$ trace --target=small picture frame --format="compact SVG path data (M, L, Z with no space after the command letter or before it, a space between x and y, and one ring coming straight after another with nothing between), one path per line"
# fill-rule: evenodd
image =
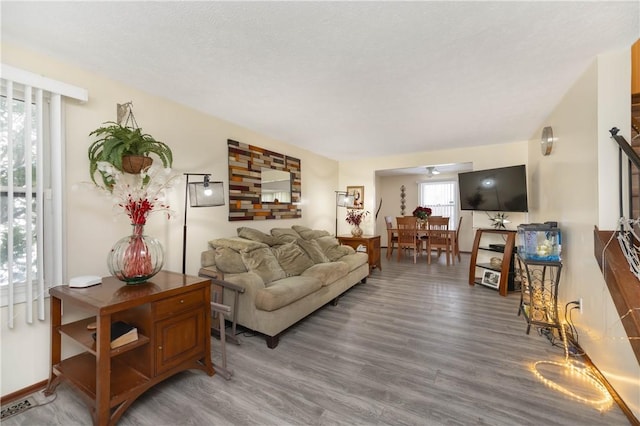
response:
M496 271L486 270L485 270L483 274L481 283L484 285L495 288L499 288L501 273Z
M358 209L364 209L364 186L347 186L347 195L353 196L353 205L349 208Z

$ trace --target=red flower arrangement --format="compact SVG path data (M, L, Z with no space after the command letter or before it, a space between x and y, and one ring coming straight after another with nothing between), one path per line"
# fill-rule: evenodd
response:
M171 187L179 176L172 174L170 169L164 169L151 167L148 171L142 172L140 176L135 176L131 179L128 179L120 172L107 165L100 164L99 167L103 167L113 178L114 184L110 187L100 187L112 195L117 201L114 207L117 209L123 209L125 213L129 216L132 225L145 225L147 218L152 211L166 211L169 218L172 213L168 204L163 201L165 197L165 190Z
M413 212L412 215L419 218L420 219L424 220L425 219L432 214L432 210L431 208L418 206Z
M154 209L157 199L153 199L151 203L148 199L135 199L130 195L125 203L120 203L119 206L123 207L126 213L130 217L132 225L145 225L148 214ZM169 208L166 205L160 204L160 208Z
M347 213L346 221L350 224L352 225L359 226L367 215L370 213L367 211L360 210L350 209Z

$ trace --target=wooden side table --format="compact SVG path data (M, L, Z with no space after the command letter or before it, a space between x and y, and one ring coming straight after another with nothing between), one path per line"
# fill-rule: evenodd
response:
M370 272L375 268L378 268L381 272L380 249L380 236L364 235L357 237L349 235L341 235L337 237L341 244L350 246L356 249L361 245L365 246L368 256L368 260Z
M147 282L136 285L128 285L112 277L104 277L100 285L81 289L61 286L51 288L51 373L45 394L52 394L61 380L65 380L81 393L90 408L95 425L114 425L126 409L144 392L154 385L183 370L197 368L213 376L214 370L211 359L210 320L210 280L166 271L161 271ZM110 348L111 322L122 321L137 327L138 340L113 349ZM62 342L61 335L68 336L85 348L84 352L65 359L61 357ZM84 319L69 323L62 323L63 302L65 310L71 307L86 312L89 316ZM89 326L96 324L96 331Z

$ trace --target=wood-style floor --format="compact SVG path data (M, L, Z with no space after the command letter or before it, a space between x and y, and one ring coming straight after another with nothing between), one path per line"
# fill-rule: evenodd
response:
M538 360L563 360L563 352L534 330L527 336L524 319L516 315L520 296L514 293L505 298L493 290L467 284L469 255L464 253L462 263L447 267L443 255L438 262L427 266L424 255L415 266L410 259L397 263L394 252L393 260L383 259L382 271L374 270L367 283L357 285L341 297L338 306L327 305L286 332L275 350L268 349L262 337L242 336L240 346L228 345L229 365L235 373L230 381L198 371L181 373L149 390L128 409L120 420L120 425L606 425L629 425L628 421L617 405L602 413L591 406L548 388L531 373L529 365ZM90 425L92 419L80 398L67 384L61 384L55 401L2 421L3 426L24 425ZM220 359L219 342L213 339L214 363Z

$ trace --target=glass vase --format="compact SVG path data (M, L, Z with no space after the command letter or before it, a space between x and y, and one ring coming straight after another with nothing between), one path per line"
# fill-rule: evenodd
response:
M360 227L359 225L354 225L354 226L351 231L353 237L359 237L363 235L363 231Z
M159 241L152 237L144 235L144 224L133 224L133 231L131 235L123 238L116 242L109 253L107 261L110 273L116 278L129 284L136 284L145 282L159 272L163 266L164 258L164 251Z

